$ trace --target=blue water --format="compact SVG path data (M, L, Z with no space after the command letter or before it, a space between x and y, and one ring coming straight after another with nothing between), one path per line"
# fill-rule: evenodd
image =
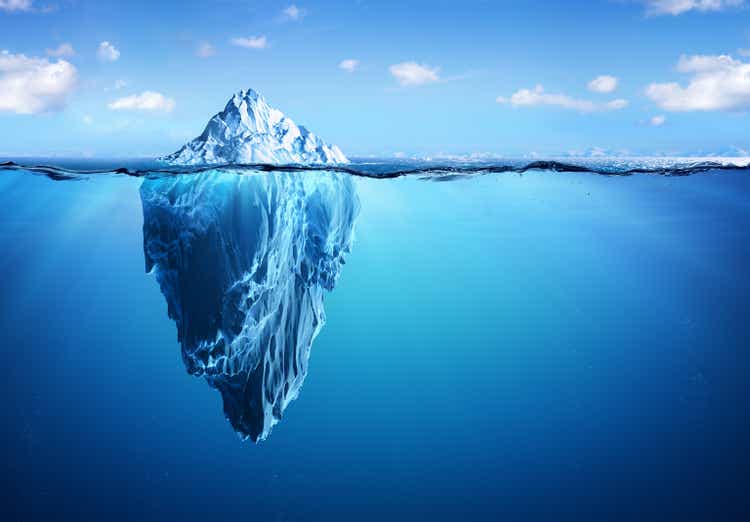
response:
M101 174L60 182L22 171L0 171L0 341L4 371L2 382L4 520L614 520L741 520L748 515L750 412L746 382L750 376L750 173L728 170L676 177L649 175L610 177L588 173L538 171L474 176L441 183L410 176L389 180L352 178L360 206L354 225L354 240L333 290L325 295L326 323L314 341L304 386L264 442L241 441L225 418L220 394L185 370L175 324L155 274L145 273L142 186L155 181Z

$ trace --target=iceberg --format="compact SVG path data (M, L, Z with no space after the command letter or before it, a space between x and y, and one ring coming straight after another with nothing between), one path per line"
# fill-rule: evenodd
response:
M175 321L183 359L189 373L201 377L221 393L225 415L239 436L256 441L264 439L299 392L306 375L311 346L324 323L323 293L333 289L350 248L359 202L352 179L347 174L313 171L302 173L236 173L229 170L211 170L198 174L145 179L140 189L143 212L143 240L146 270L154 274L167 303L169 317Z
M178 165L249 164L280 164L327 165L348 163L348 159L337 146L329 144L303 126L299 126L277 109L270 107L262 96L252 89L237 92L229 101L223 111L213 116L200 136L189 142L177 151L160 159L168 163Z

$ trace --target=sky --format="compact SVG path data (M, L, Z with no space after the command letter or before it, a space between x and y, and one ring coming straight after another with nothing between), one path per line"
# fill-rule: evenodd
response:
M280 1L217 0L213 2L53 0L0 0L0 156L62 156L137 157L167 154L199 134L211 116L221 110L235 91L252 87L297 123L306 126L353 157L542 156L579 155L746 155L750 149L750 0L433 1Z

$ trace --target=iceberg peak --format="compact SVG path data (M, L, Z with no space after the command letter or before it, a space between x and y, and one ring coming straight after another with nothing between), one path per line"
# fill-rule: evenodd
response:
M243 89L233 95L223 110L210 119L202 134L175 152L160 159L169 163L183 165L261 163L270 164L331 164L348 163L348 159L337 146L329 144L303 126L298 126L279 110L269 106L263 96L253 89Z

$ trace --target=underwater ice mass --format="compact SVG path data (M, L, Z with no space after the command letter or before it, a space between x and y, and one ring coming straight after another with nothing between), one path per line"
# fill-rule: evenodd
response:
M213 170L194 175L144 180L140 190L144 217L143 238L146 269L154 274L167 303L169 316L175 321L184 362L189 373L201 376L222 394L225 415L237 433L254 441L265 438L291 401L297 397L306 375L312 343L325 322L323 295L334 287L351 244L354 224L360 207L350 175L318 171L302 177L280 173L241 175L228 171Z

